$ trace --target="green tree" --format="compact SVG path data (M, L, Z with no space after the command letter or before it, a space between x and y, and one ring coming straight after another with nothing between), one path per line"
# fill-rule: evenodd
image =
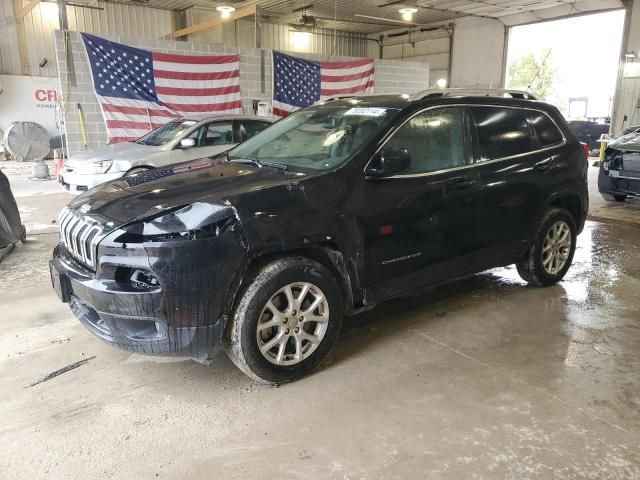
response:
M520 89L529 91L541 99L545 99L552 89L555 72L554 68L550 64L550 49L546 49L538 55L531 53L524 56L511 63L509 67L509 87L515 89Z

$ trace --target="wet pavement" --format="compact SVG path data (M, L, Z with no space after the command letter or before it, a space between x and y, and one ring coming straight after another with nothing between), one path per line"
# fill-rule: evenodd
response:
M114 478L119 479L169 478L442 479L640 479L640 226L589 221L579 240L574 263L563 283L544 289L530 287L520 280L514 268L495 269L439 288L384 304L375 310L347 319L339 344L322 369L303 380L277 388L255 386L222 355L209 368L187 360L134 356L102 344L83 328L52 292L45 264L57 235L42 231L0 263L0 283L4 327L0 337L0 479ZM32 208L31 223L46 224L64 196L19 197L20 206ZM24 388L53 370L96 355L85 365L31 388Z

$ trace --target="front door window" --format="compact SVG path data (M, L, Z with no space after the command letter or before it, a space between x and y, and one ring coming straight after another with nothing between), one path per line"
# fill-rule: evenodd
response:
M443 107L445 108L430 109L416 115L406 122L384 146L392 148L402 148L407 149L411 157L411 166L400 175L426 173L464 166L466 163L464 143L464 109L457 107Z

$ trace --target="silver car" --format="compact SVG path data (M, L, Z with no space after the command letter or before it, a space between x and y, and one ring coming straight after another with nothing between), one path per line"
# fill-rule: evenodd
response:
M148 169L215 155L226 151L261 131L276 120L270 118L250 115L225 115L205 118L182 118L171 121L134 141L102 146L94 150L74 154L66 161L58 179L67 191L78 194L105 182Z

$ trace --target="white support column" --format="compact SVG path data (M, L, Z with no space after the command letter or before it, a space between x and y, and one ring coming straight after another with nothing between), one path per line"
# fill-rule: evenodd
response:
M611 132L615 134L632 125L640 125L640 0L628 0L627 5L627 13L625 19L625 28L620 56L619 76L615 92L611 126ZM626 53L634 53L636 58L625 58Z

